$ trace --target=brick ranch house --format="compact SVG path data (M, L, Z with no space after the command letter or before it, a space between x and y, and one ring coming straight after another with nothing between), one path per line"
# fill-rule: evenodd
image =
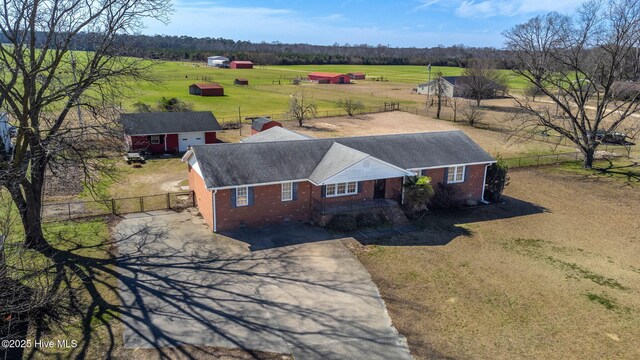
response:
M190 145L200 145L217 143L217 132L222 129L212 112L202 111L200 112L156 112L123 114L120 120L123 127L125 141L128 151L147 151L154 154L185 152Z
M214 232L230 230L245 226L255 227L296 221L300 222L311 221L323 225L336 213L345 212L370 211L402 203L402 184L405 177L423 174L432 178L434 183L455 184L470 201L478 202L483 200L487 166L496 161L461 131L439 132L325 139L304 139L288 140L264 141L193 146L183 157L183 162L188 162L189 184L201 214ZM265 134L274 129L258 134L266 140Z

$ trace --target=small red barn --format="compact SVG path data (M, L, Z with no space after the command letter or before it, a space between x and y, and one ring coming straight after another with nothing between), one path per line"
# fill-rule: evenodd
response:
M263 118L259 118L252 121L251 132L252 135L269 129L275 127L282 127L282 123L272 120L268 118L262 117Z
M365 73L361 72L353 72L345 74L351 78L349 79L356 80L364 80L366 77Z
M189 86L189 92L191 95L208 96L224 96L224 88L220 84L214 83L197 83Z
M313 72L308 74L309 80L319 83L340 84L346 84L350 83L350 79L348 75L344 74L335 73L319 72Z
M127 150L132 152L141 151L148 151L155 154L184 152L191 145L213 144L218 142L216 132L223 129L211 112L202 111L200 112L159 112L123 114L121 118Z
M232 61L230 64L230 68L235 69L252 69L253 67L253 63L250 61Z
M241 85L245 86L249 85L249 81L247 79L241 78L236 78L234 82L235 85Z

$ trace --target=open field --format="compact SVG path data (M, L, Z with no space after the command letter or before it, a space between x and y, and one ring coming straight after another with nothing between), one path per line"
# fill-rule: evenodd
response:
M348 239L347 244L368 269L385 299L395 326L406 336L415 359L518 358L572 359L598 358L639 359L640 319L640 225L637 220L640 189L638 178L606 177L569 166L512 171L504 204L471 209L459 212L428 214L419 223L425 231L362 244ZM640 176L638 165L625 169Z
M242 116L286 112L290 95L303 89L308 95L316 100L320 110L336 109L335 101L347 97L351 97L360 101L366 106L379 106L386 102L394 101L414 106L424 102L424 97L410 92L419 83L426 82L428 77L425 66L358 66L354 65L280 66L257 67L253 69L226 69L212 68L200 63L159 61L152 71L157 83L140 82L132 85L131 96L121 104L128 110L133 110L132 105L138 101L154 105L161 97L176 97L193 104L195 110L209 110L219 117L237 117L239 108ZM344 72L361 71L373 76L381 76L390 81L361 80L354 84L346 85L319 85L306 83L298 86L290 85L290 79L299 78L306 79L307 73L312 71L329 71ZM220 83L225 87L225 97L201 97L188 94L188 86L195 82L204 82L203 77L208 81ZM464 69L451 67L432 67L432 77L440 70L446 75L461 75ZM514 77L505 71L510 86L516 89L523 87L522 80ZM250 86L233 86L234 79L239 77L248 78ZM280 84L273 83L280 80Z

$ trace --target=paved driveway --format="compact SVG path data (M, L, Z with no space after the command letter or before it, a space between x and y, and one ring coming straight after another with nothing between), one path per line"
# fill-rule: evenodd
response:
M405 340L393 327L382 300L368 273L339 241L333 240L322 229L300 225L293 225L270 229L239 231L225 236L213 235L199 218L188 213L163 212L152 215L139 214L128 216L116 227L121 277L120 291L125 313L124 345L130 348L167 346L187 344L228 347L292 354L298 359L411 359Z

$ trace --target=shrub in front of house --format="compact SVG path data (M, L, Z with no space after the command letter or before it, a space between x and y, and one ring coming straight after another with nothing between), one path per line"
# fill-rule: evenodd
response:
M327 223L326 227L332 230L340 232L350 232L356 230L358 226L356 218L352 215L348 214L337 214Z
M361 213L356 216L356 221L358 229L359 228L369 228L377 226L381 223L379 217L374 214L370 213Z
M430 200L430 207L436 209L445 209L445 210L462 208L466 203L466 199L459 189L452 185L439 183L438 185L438 189Z

